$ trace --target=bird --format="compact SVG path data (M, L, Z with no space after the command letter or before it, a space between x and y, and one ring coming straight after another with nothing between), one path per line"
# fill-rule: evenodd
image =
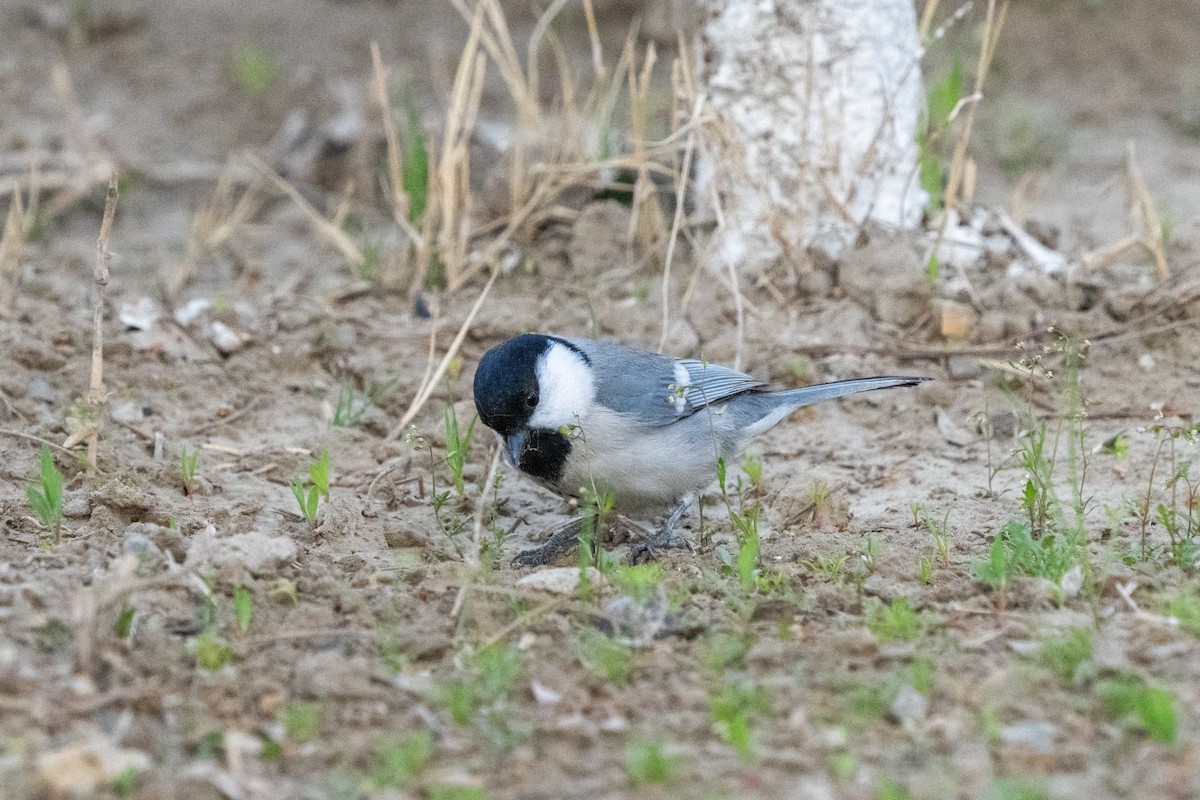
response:
M662 526L631 552L631 560L656 558L659 548L689 546L674 530L697 493L716 481L719 462L733 463L753 438L778 424L795 410L813 403L868 391L918 385L930 378L906 376L867 377L783 390L737 370L698 359L672 357L601 340L525 332L489 349L479 361L472 386L479 419L499 437L504 460L526 477L564 498L579 498L585 490L610 493L614 510L626 516L666 511Z

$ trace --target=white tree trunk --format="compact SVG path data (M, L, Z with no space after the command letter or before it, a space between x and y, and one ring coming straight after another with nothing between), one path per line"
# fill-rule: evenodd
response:
M703 152L698 187L711 192L714 181L724 223L713 242L712 257L718 265L755 269L785 258L802 258L806 247L817 247L834 255L853 239L863 222L872 221L900 229L917 226L926 197L918 186L916 133L923 99L919 66L920 53L913 0L699 0L702 14L698 52L703 90L718 118L718 134Z

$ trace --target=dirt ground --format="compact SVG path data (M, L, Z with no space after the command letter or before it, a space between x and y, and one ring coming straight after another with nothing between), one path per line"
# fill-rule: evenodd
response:
M447 461L446 410L470 423L472 369L486 349L521 330L598 335L653 349L659 338L661 274L625 252L626 207L588 201L523 246L529 264L498 279L443 381L408 433L394 430L426 373L431 339L445 353L483 285L418 298L363 286L290 199L273 195L225 246L200 253L189 282L164 310L162 286L189 257L189 236L228 153L268 145L294 109L327 119L342 86L370 78L369 41L410 82L423 115L437 120L467 27L449 4L299 0L91 3L99 27L86 44L69 44L53 3L0 6L0 159L41 151L51 166L92 146L127 169L113 234L104 362L109 396L95 470L54 449L66 486L61 539L39 523L25 497L43 439L60 445L80 418L91 362L92 265L104 196L101 183L46 213L25 251L16 315L0 324L0 797L275 798L1200 798L1200 596L1195 479L1187 474L1200 407L1200 57L1200 19L1191 0L1015 2L980 122L978 198L985 209L1008 204L1036 235L1074 257L1122 237L1125 142L1130 139L1169 229L1169 280L1138 258L1067 282L985 263L971 273L978 304L964 304L948 273L934 286L923 276L922 243L875 233L835 264L747 281L742 369L784 386L892 372L935 377L929 384L807 408L757 440L750 460L685 523L696 549L666 554L658 567L625 570L626 544L613 542L583 589L576 554L564 558L566 593L539 588L509 562L575 511L504 470L490 483L491 434L475 429L458 489ZM669 351L729 364L738 356L734 299L720 280L696 280L688 252L677 263ZM1031 519L1023 503L1030 475L1043 479L1049 520L1037 547L1065 561L987 582L999 530ZM327 450L330 487L310 525L290 487ZM602 39L617 50L631 6L598 2ZM739 571L744 540L729 513L759 516L760 558ZM930 55L933 74L970 48L970 22ZM232 65L265 51L272 78L253 92ZM948 308L967 308L968 336L948 344L939 326ZM587 59L582 15L571 10L559 35ZM362 241L385 236L386 216L362 208ZM78 105L64 104L51 75L65 63ZM1031 466L1025 455L1045 420L1047 456ZM489 79L483 115L504 102ZM1082 413L1082 445L1070 445L1074 412ZM533 23L512 11L518 40ZM482 566L469 563L474 542L484 542ZM188 482L180 455L198 454Z

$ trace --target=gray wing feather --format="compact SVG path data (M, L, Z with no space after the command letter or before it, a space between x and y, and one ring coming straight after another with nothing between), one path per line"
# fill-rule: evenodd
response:
M596 374L599 401L612 410L633 416L651 425L658 426L668 425L693 414L707 406L743 393L766 388L767 384L735 370L693 359L678 359L634 349L606 341L570 338L569 342L588 357Z
M677 359L602 341L570 338L566 340L588 357L596 374L598 400L609 409L632 416L651 426L665 426L690 416L707 407L738 397L745 398L738 406L749 420L771 417L774 425L782 416L769 416L774 409L785 408L785 413L805 405L861 392L893 387L916 385L928 378L886 376L849 380L789 390L771 391L768 384L736 370L694 359Z
M682 359L675 362L687 371L690 383L683 395L691 413L730 397L750 391L762 390L768 387L766 383L733 369L693 359Z

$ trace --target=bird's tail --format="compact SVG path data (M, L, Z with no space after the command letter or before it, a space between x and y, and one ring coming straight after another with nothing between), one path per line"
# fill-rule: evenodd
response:
M845 380L771 393L780 403L793 409L824 401L858 393L902 386L914 386L931 379L927 377L887 376Z

